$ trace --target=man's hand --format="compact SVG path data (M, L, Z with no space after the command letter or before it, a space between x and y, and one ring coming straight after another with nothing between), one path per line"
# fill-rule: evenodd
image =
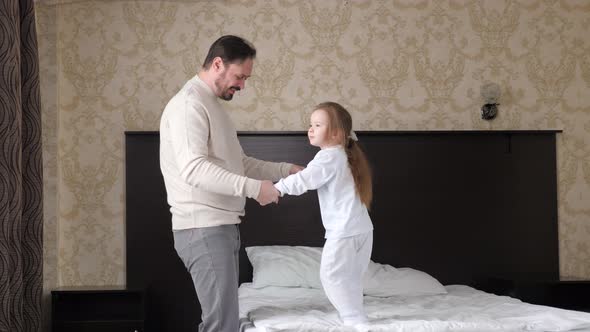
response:
M298 165L292 164L294 165L290 168L289 173L290 175L298 173L298 172L304 170L302 169L306 168Z
M274 186L272 182L267 180L261 182L260 192L256 200L262 207L270 203L278 203L280 193Z

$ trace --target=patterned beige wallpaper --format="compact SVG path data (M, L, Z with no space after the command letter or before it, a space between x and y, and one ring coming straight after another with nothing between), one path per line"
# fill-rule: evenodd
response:
M562 277L590 278L590 33L590 4L585 0L476 0L396 0L368 1L315 0L137 1L41 0L37 5L44 116L46 290L57 285L125 284L124 222L124 130L157 130L160 115L169 98L196 72L211 42L222 34L235 33L250 39L260 51L252 76L243 92L227 106L239 130L305 130L311 105L327 99L339 101L352 111L356 129L378 130L419 129L563 129L558 141L560 268ZM481 120L479 109L482 104L479 87L486 82L497 82L502 90L499 118L489 122Z

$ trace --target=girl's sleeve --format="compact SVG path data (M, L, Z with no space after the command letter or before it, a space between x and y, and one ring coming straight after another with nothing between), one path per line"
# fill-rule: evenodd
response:
M292 195L300 195L309 190L314 190L319 188L330 180L334 174L334 166L333 157L327 152L321 151L316 154L314 159L308 164L306 168L299 172L282 179L277 182L275 186L283 196L285 194Z

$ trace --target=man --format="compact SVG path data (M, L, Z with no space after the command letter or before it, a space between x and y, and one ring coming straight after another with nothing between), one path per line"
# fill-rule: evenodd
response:
M258 160L245 155L239 143L234 125L218 100L231 100L236 91L244 89L245 81L251 76L256 50L250 43L239 37L228 35L220 38L213 43L199 73L185 84L183 88L169 101L162 115L160 126L160 164L167 192L167 199L171 209L175 249L191 275L202 310L202 322L199 326L199 332L238 332L238 252L240 245L239 230L237 226L244 211L246 197L253 198L263 205L278 201L279 194L271 182L299 171L302 167L286 163L273 163Z

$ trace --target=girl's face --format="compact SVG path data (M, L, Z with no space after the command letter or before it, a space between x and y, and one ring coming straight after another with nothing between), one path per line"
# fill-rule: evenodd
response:
M337 145L337 135L329 135L328 131L329 125L329 117L326 111L319 109L314 111L311 115L310 123L310 127L308 131L308 137L311 145L319 147L322 149L332 146Z

